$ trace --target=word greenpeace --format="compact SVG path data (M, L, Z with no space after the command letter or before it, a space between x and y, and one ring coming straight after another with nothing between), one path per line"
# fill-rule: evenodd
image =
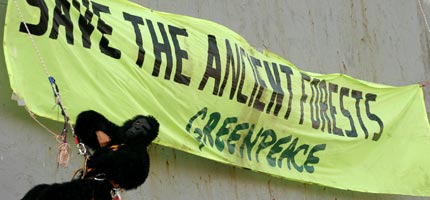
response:
M186 39L192 40L189 33L187 29L145 18L130 12L122 11L120 17L129 29L127 34L134 34L135 40L135 52L125 52L118 47L112 46L114 28L113 24L106 20L106 15L115 15L108 6L92 1L87 0L55 1L55 7L50 9L44 0L25 0L29 5L39 10L39 19L37 24L27 23L29 30L33 35L42 36L49 32L49 38L58 40L60 32L63 28L67 44L75 45L74 28L79 27L83 47L91 50L93 42L98 42L100 52L114 59L121 59L122 55L135 55L135 65L140 68L152 66L152 76L157 77L164 73L164 79L189 87L193 81L197 81L197 90L210 92L217 97L227 96L228 100L243 104L255 110L290 120L293 112L300 115L294 123L311 126L315 130L343 137L362 138L378 141L384 130L384 121L378 114L373 112L372 105L377 102L377 94L362 91L313 77L297 70L287 64L274 62L260 58L248 52L245 48L229 39L211 34L206 35L207 44L200 44L208 48L204 55L189 55L191 46L186 46ZM146 49L153 49L154 63L149 63L145 57L148 53ZM185 66L193 67L193 73L185 74ZM26 33L25 24L21 23L19 27L19 32ZM145 39L152 41L152 47L143 46ZM72 15L72 9L79 11L79 15ZM96 32L102 37L90 37ZM192 59L195 63L183 64Z
M230 154L239 154L242 159L245 154L249 161L253 161L260 162L260 157L265 157L267 164L273 167L277 167L282 168L285 161L289 170L293 168L299 172L305 171L312 174L315 170L315 167L320 161L316 154L326 149L326 144L319 144L312 146L308 144L299 144L299 138L292 135L282 135L286 137L279 138L279 135L274 130L261 128L256 132L256 125L245 122L238 122L238 117L222 117L220 112L216 112L208 113L208 109L205 107L192 116L185 128L187 132L192 134L200 144L200 149L207 146L222 152L227 152ZM206 124L202 127L198 126L204 123ZM304 160L302 163L298 160Z

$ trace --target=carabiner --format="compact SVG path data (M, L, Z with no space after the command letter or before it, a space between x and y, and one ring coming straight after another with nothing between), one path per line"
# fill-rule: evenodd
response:
M81 143L78 143L77 146L78 150L80 155L85 155L87 152L87 148L86 150L85 144Z

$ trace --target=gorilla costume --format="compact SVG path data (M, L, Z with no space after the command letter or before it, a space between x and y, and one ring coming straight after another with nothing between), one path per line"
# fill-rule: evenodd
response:
M154 117L139 115L127 121L121 127L111 122L102 115L92 110L82 112L78 115L75 126L75 133L78 137L80 141L93 150L94 154L87 161L87 169L82 178L63 183L45 184L38 185L31 189L21 200L52 200L56 199L69 200L111 200L114 196L112 193L113 189L119 188L127 190L135 189L145 182L149 172L149 156L147 152L147 146L158 136L159 124ZM102 131L110 137L110 144L101 148L97 139L96 131Z

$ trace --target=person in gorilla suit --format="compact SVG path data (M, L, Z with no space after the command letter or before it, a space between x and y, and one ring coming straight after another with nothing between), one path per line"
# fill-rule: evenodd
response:
M75 133L78 137L80 141L93 150L94 154L88 159L86 165L87 167L80 179L75 179L69 182L49 184L41 184L34 187L26 193L22 200L46 200L51 199L74 200L109 200L114 197L112 191L119 188L127 190L135 189L144 183L148 175L150 163L149 157L147 150L148 145L158 136L159 124L154 117L139 115L126 121L121 127L111 122L101 114L93 110L89 110L80 113L77 118L75 126Z

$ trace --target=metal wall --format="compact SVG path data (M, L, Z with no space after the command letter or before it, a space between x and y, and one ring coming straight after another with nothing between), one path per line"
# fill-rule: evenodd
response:
M270 1L248 0L220 0L214 1L192 0L135 0L140 4L153 9L202 18L220 23L236 31L258 49L267 49L289 60L303 70L321 73L344 73L363 80L392 85L406 85L430 80L429 34L426 28L416 0L319 0L274 0ZM150 146L151 168L150 176L143 186L136 190L123 193L123 199L135 200L140 199L159 200L170 199L245 199L249 200L276 199L398 199L430 199L417 197L352 192L290 181L221 164L162 146ZM56 168L57 143L54 137L34 121L25 110L10 99L11 92L5 67L2 48L0 48L0 199L18 199L35 184L67 181L82 163L82 159L73 147L71 165L67 168ZM0 38L3 38L4 14L7 0L0 0ZM52 129L57 131L61 130L61 124L41 119ZM425 11L430 15L430 4L424 3ZM429 88L425 88L427 107L429 100Z

